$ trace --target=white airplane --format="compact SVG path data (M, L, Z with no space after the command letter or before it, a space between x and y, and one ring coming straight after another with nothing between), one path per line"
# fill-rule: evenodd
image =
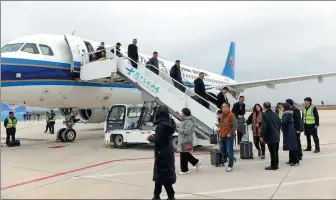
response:
M78 80L81 65L91 61L92 57L89 54L95 51L101 42L83 39L79 37L70 35L40 34L18 38L10 42L1 48L1 98L2 102L19 105L44 107L47 108L60 108L68 124L70 113L66 112L69 108L79 108L79 118L85 123L99 123L104 122L108 108L115 104L139 104L143 103L140 92L136 87L131 84L119 83L106 83ZM275 79L247 82L238 83L234 81L235 67L235 43L231 42L226 62L222 74L218 74L184 65L180 65L185 86L193 87L193 82L198 76L199 72L205 72L205 77L204 81L210 101L215 102L217 94L222 87L228 86L232 95L237 99L241 92L248 88L263 86L275 89L275 84L293 82L307 80L316 78L321 82L323 78L328 77L336 76L336 72ZM170 69L175 63L159 58L160 66L160 70L169 73ZM145 64L151 56L139 54L139 62ZM126 49L121 49L121 53L127 55ZM107 48L115 45L105 45Z

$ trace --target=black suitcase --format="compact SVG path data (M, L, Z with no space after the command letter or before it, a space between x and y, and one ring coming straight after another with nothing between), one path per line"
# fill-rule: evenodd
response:
M15 141L10 141L7 146L10 147L20 146L20 141L18 140L13 140Z
M217 167L221 165L224 165L225 162L227 162L226 156L223 156L221 152L218 150L214 150L210 152L210 158L211 164L216 166Z
M253 156L253 144L250 140L249 142L249 136L248 129L247 125L244 125L244 134L242 140L240 144L240 158L243 159L254 159ZM248 140L243 140L244 137L248 138L246 139Z

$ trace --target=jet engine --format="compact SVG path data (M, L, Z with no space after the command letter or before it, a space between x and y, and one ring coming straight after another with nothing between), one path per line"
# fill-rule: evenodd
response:
M82 122L85 123L101 123L105 121L106 116L108 112L108 109L79 109L78 112L79 117Z

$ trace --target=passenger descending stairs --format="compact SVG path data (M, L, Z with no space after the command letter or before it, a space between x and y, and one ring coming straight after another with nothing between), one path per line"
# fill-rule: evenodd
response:
M82 81L95 81L108 80L112 81L115 78L121 78L134 85L141 91L143 101L152 101L154 100L161 104L166 105L169 109L171 114L176 118L180 120L182 119L180 111L184 108L189 108L196 123L195 128L195 133L198 138L210 140L210 135L213 134L213 128L217 118L216 114L217 108L212 103L208 101L211 108L211 111L193 99L192 96L198 96L188 88L185 93L182 92L167 80L171 80L170 75L160 71L160 77L148 69L147 69L145 64L138 63L137 69L132 67L130 63L130 59L126 57L121 58L114 56L114 58L108 58L102 61L96 61L88 63L82 66L81 69L80 77Z

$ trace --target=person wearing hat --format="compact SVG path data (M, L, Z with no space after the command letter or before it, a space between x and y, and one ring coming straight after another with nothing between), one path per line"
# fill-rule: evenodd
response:
M293 110L294 125L296 133L297 139L298 152L298 156L299 160L302 160L302 155L303 157L301 142L300 135L301 137L301 132L303 132L303 127L300 110L296 107L294 105L294 101L291 99L286 99L286 101L285 102L289 104L291 107L292 112ZM289 164L291 163L291 160L289 160L289 162L286 163Z
M118 42L116 45L116 51L117 49L116 55L119 57L123 57L123 54L120 52L121 50L120 51L121 43ZM111 49L111 51L114 55L114 49L115 48Z
M185 88L182 80L182 76L180 66L180 61L178 60L176 60L175 65L171 67L170 74L170 76L173 80L174 86L183 92L185 92L186 88Z
M314 153L319 153L320 151L320 147L319 142L318 133L317 129L319 125L319 117L318 112L316 107L312 105L312 100L310 97L306 97L304 100L305 104L305 107L302 112L302 119L304 127L304 131L307 138L307 148L304 150L302 151L311 151L312 148L311 143L311 136L313 136L314 141L315 145L315 149Z
M223 104L224 103L228 103L228 99L226 95L229 91L229 88L225 86L222 90L222 91L218 93L217 98L217 108L220 109L221 109L221 108Z
M101 59L106 58L106 56L105 43L103 42L102 41L100 45L97 49L96 56L98 60Z

